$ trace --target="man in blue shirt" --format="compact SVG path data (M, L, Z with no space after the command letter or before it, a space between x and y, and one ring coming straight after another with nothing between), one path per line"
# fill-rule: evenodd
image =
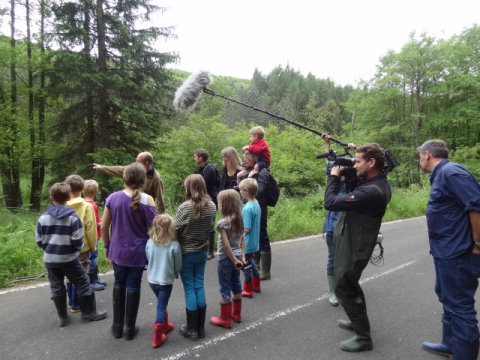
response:
M479 349L479 337L474 300L480 274L480 186L474 176L459 164L449 162L447 145L441 140L428 140L418 148L421 168L430 174L431 190L426 212L431 253L434 260L436 276L435 291L443 307L444 313L442 318L443 330L443 338L441 343L432 343L424 342L422 346L424 350L445 356L452 356L456 360L477 360Z

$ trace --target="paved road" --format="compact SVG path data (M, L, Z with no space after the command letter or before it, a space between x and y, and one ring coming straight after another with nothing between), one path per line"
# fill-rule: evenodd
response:
M175 330L169 335L166 343L159 349L150 348L151 328L155 315L155 299L144 278L138 321L140 332L135 340L114 339L109 333L112 309L111 295L113 275L104 276L108 283L107 290L97 293L98 308L109 310L109 319L81 325L78 314L72 314L72 323L64 328L55 327L56 317L53 304L49 299L49 286L4 292L0 292L0 359L175 359L325 359L332 360L355 359L442 359L421 350L421 340L437 340L440 336L441 309L433 292L433 267L427 244L425 217L403 221L388 223L382 226L385 250L385 264L381 267L369 265L364 273L363 279L374 343L373 351L356 354L343 353L338 347L338 342L350 337L351 333L336 327L336 319L344 317L343 309L330 306L326 297L327 285L325 273L327 249L322 237L312 237L273 244L273 257L272 280L262 283L264 291L253 299L244 299L243 324L236 324L230 331L206 324L207 337L202 341L193 342L185 339ZM208 261L206 270L207 318L217 312L219 300L215 261ZM175 283L169 307L170 319L178 326L185 321L182 285L180 281Z

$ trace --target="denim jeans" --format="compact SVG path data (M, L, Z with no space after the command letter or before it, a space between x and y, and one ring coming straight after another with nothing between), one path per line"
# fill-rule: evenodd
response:
M60 263L55 267L47 268L48 274L48 278L50 283L52 298L61 297L65 295L66 291L64 280L66 276L70 282L76 286L78 297L91 294L90 282L87 274L77 258L73 261L65 264Z
M335 246L333 240L333 233L329 232L326 232L326 242L328 250L327 272L328 277L329 276L333 276L334 275L334 271L335 251Z
M266 206L261 206L260 228L260 252L263 253L270 254L271 252L270 240L269 239L267 229L267 223L268 211Z
M114 273L115 280L114 285L115 287L126 288L128 292L139 292L141 288L141 282L144 269L143 267L131 267L118 265L112 262Z
M161 285L157 284L149 283L151 288L155 294L157 298L157 308L156 319L155 323L164 323L165 319L165 314L173 287L173 284L165 285Z
M227 301L231 299L232 292L234 295L241 294L242 290L240 278L240 270L235 268L230 258L227 257L223 259L218 261L217 269L220 288L220 294L223 300Z
M90 269L95 269L97 265L98 253L98 248L99 240L97 239L96 247L97 249L95 252L90 252L89 255L90 265Z
M182 268L180 274L184 289L185 302L186 310L193 311L200 307L206 307L206 299L204 285L204 278L205 266L207 259L207 250L202 250L197 252L183 254L182 259Z
M452 328L453 338L462 342L471 343L478 340L480 335L477 324L474 296L478 286L478 278L480 275L480 255L469 253L453 259L442 259L434 258L436 274L435 292L443 306L444 315L450 318L450 323Z
M254 277L259 276L259 272L253 259L253 255L256 253L246 253L245 255L245 259L248 264L252 266L247 270L243 270L243 271L246 283L247 282L251 281L253 276Z

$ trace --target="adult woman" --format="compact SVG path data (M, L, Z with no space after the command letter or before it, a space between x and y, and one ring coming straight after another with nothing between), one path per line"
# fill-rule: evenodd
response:
M134 338L139 329L135 326L140 297L141 279L146 262L145 251L145 245L149 238L148 231L156 214L155 203L152 197L142 192L141 189L145 181L146 175L145 168L139 163L134 163L125 167L123 175L124 185L124 190L113 193L107 198L102 221L102 237L105 245L107 257L112 263L114 271L115 281L113 291L113 308L114 312L113 323L111 330L114 337L119 338L123 336L124 321L126 324L125 338L129 340Z
M204 286L204 274L207 257L208 237L215 220L216 206L208 195L203 177L198 174L191 174L185 180L184 185L186 192L186 201L179 206L176 216L175 225L177 232L177 237L182 249L182 269L180 273L184 289L187 324L180 327L180 332L186 337L196 340L205 336L204 328L206 313L206 300Z
M221 182L219 191L222 190L231 189L237 185L237 175L242 169L242 161L235 148L231 147L227 147L221 150L221 154L223 158L223 169Z

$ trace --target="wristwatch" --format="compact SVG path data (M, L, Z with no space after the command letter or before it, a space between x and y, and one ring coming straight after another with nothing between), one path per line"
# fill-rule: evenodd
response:
M478 247L479 249L480 247L480 242L474 242L474 246Z

